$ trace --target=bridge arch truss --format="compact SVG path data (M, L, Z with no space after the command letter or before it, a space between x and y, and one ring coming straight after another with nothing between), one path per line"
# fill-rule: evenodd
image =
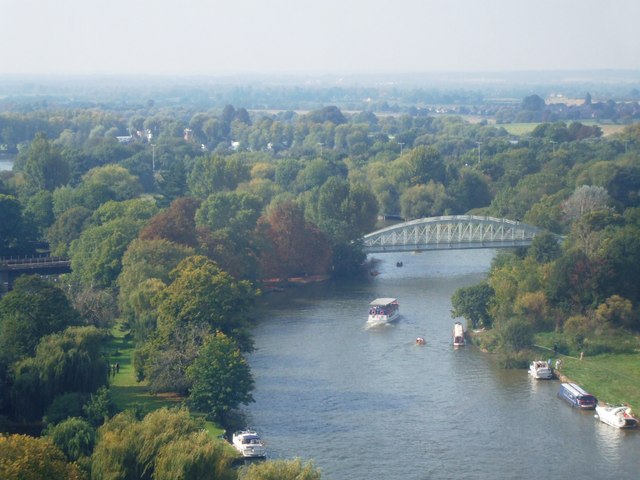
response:
M531 245L534 237L542 231L538 228L512 220L484 216L456 215L424 218L394 225L365 235L363 242L365 253L374 253L454 249L505 248Z

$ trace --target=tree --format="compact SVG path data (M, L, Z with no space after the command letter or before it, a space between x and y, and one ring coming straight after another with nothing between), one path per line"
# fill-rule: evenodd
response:
M144 480L174 478L214 478L227 479L231 471L225 471L228 460L224 456L219 445L213 448L209 446L209 442L216 442L201 431L201 425L194 420L186 409L173 409L161 408L148 414L139 422L131 412L120 413L98 429L98 440L92 458L92 477L98 479L129 479ZM181 476L182 472L191 469L196 472L202 472L205 466L212 466L216 466L204 477L197 476L191 477ZM177 458L172 459L168 456L177 451L179 446L186 447ZM221 475L213 477L214 471Z
M270 480L274 479L283 480L320 480L321 476L320 470L314 466L312 462L303 463L299 458L292 460L271 460L261 463L255 463L244 467L239 470L239 480Z
M501 344L506 350L516 352L529 347L533 344L533 329L529 323L520 319L514 319L500 325L499 331L500 341Z
M528 251L528 255L535 259L539 263L548 263L559 257L561 253L561 247L556 236L546 231L535 236L532 242L532 244Z
M8 436L0 434L0 477L4 480L39 480L43 479L54 480L80 480L85 478L77 465L67 462L62 451L48 438L36 438L25 435L12 435Z
M84 207L73 207L63 212L55 221L47 231L46 236L49 243L52 255L57 256L67 256L71 242L79 237L87 221L91 215L91 211Z
M26 221L23 215L23 207L16 197L0 194L0 256L23 255L34 251L33 242L35 239L35 231Z
M71 253L72 282L83 287L100 288L109 288L114 286L122 267L121 260L129 244L138 234L144 221L126 218L118 218L102 225L94 226L85 229L77 240L73 242L70 253Z
M70 304L63 291L52 283L38 276L21 276L15 281L13 290L3 297L0 301L0 356L10 364L20 359L34 354L37 345L43 336L60 331L78 322L78 316Z
M24 165L18 165L23 171L25 175L29 189L33 192L41 190L53 191L56 187L64 185L69 181L69 176L70 172L68 163L64 159L59 148L48 141L45 133L38 133L28 148Z
M201 324L188 323L173 331L169 341L157 342L153 339L137 352L141 355L134 363L137 369L142 369L152 392L177 392L184 396L193 384L186 374L187 369L199 355L200 350L211 334L211 329L207 324Z
M135 323L138 315L143 313L135 308L141 306L137 301L141 300L139 296L142 291L147 291L148 286L145 282L151 279L156 279L165 284L170 284L170 273L182 260L195 253L192 248L182 245L176 244L164 239L153 239L149 240L135 239L129 245L122 258L122 268L117 281L120 293L118 299L123 316L131 323Z
M95 326L97 328L108 328L113 325L118 315L117 301L113 292L105 290L87 287L79 289L71 289L69 293L73 307L86 324Z
M438 150L434 147L420 146L411 150L407 158L409 172L411 185L416 185L425 184L430 182L441 183L445 182L446 178L446 172L444 163Z
M595 311L596 317L605 321L613 327L625 327L637 329L640 324L637 314L634 313L632 303L628 300L617 295L613 295L606 299Z
M95 430L92 425L82 418L69 418L57 424L46 429L45 436L50 438L54 443L64 454L67 460L72 462L78 460L82 457L89 457L92 453L95 442Z
M56 396L46 410L42 419L46 425L51 426L61 422L66 419L72 417L78 417L82 416L83 409L83 405L86 400L86 395L79 392L72 392Z
M239 183L250 180L250 173L248 167L238 158L231 157L227 158L215 154L207 157L199 157L195 159L192 169L188 175L187 182L190 191L196 198L205 198L214 193L229 190L234 190Z
M251 392L254 387L254 382L247 362L242 355L236 343L221 332L218 332L205 343L194 362L187 370L187 376L191 379L192 384L189 396L189 403L197 410L207 412L213 419L220 421L225 418L225 414L243 404L254 401Z
M576 221L586 214L599 210L605 210L610 208L609 205L611 200L605 188L594 186L584 185L577 188L571 196L562 205L562 209L565 216L571 222Z
M229 335L233 335L234 330L245 326L247 312L257 294L248 281L238 281L222 270L213 262L202 256L192 256L181 261L172 273L173 282L167 287L164 298L158 309L158 327L166 340L172 333L188 323L209 325L212 330L220 330Z
M263 238L268 241L268 246L261 253L261 261L264 276L287 277L306 274L326 273L330 269L331 255L331 248L325 237L316 226L305 220L302 208L291 200L284 200L270 206L259 222L259 230Z
M28 420L36 420L41 418L45 410L57 395L72 392L92 393L107 382L108 364L101 354L100 345L105 335L94 327L69 327L62 333L53 334L43 337L38 345L35 356L16 363L14 370L14 383L11 391L13 407L17 418Z
M640 270L640 228L633 226L627 226L610 231L599 253L599 258L606 264L608 276L600 284L603 288L599 291L607 297L616 294L637 304L640 299L640 285L637 279L637 275Z
M430 182L426 185L417 185L409 188L404 191L400 198L401 212L402 218L411 219L442 215L450 204L450 200L446 193L443 184Z
M319 110L315 110L311 112L306 116L309 121L316 123L321 123L330 122L336 125L342 124L348 122L344 116L337 106L326 106Z
M26 206L24 210L24 215L28 220L31 223L37 228L38 236L42 237L47 229L54 221L52 198L51 192L45 190L41 190L30 196L26 202Z
M539 96L534 94L526 97L523 100L521 106L523 110L532 111L540 111L544 109L545 105L545 101Z
M262 206L259 198L253 195L245 193L228 192L212 193L201 205L195 214L196 225L200 227L204 226L213 231L224 229L228 229L235 240L239 241L246 238L255 228L258 217L259 218Z
M552 326L549 321L549 306L543 291L536 291L534 292L527 292L523 293L517 297L514 307L514 313L520 318L528 322L532 326L535 331L542 331Z
M567 312L584 312L586 308L595 306L601 293L597 290L598 264L591 262L587 256L581 251L572 250L566 253L554 262L544 286L544 290L549 303Z
M447 190L453 198L459 212L466 212L472 209L479 208L487 206L491 203L492 197L489 179L481 173L470 169L463 169L460 173L459 177Z
M452 297L452 304L453 308L452 313L452 317L464 317L474 329L479 326L486 327L491 327L492 320L488 310L489 304L495 293L492 287L487 282L483 282L473 286L458 288Z
M113 402L110 389L105 386L101 386L96 392L90 394L89 399L83 406L82 410L85 417L90 424L97 428L104 423L116 413L116 407Z
M94 168L86 173L82 179L80 190L83 194L93 191L100 191L106 193L106 196L97 197L92 209L96 208L100 205L108 200L122 201L137 197L142 191L142 187L137 178L122 166L112 164Z
M154 480L183 480L211 478L218 480L234 480L236 476L232 466L235 459L233 455L226 446L224 441L212 439L208 432L200 431L179 437L160 448L155 461Z
M177 244L193 247L198 247L198 242L195 221L195 214L200 205L200 200L184 197L176 199L172 202L169 208L155 215L140 232L140 239L144 240L159 239L164 239Z

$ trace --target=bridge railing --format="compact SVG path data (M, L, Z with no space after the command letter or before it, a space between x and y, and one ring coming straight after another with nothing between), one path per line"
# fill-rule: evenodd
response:
M538 228L512 220L487 216L457 215L442 216L417 219L390 226L364 236L363 241L366 253L377 253L390 251L473 248L491 248L510 247L528 245L540 231Z
M65 257L54 257L47 255L32 255L30 256L20 256L0 257L0 266L7 267L23 265L36 265L59 264L69 263L69 258Z

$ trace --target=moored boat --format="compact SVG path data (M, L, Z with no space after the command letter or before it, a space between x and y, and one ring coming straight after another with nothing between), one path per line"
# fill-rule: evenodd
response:
M596 413L595 417L604 423L605 423L614 427L623 429L634 428L638 425L638 420L632 416L630 407L624 406L617 406L605 404L598 404L595 408Z
M394 321L399 315L399 304L396 298L377 298L370 303L369 306L368 323L373 324L382 324Z
M531 363L529 369L529 373L533 378L538 379L549 379L553 378L553 370L546 361L536 360Z
M596 397L587 392L581 387L573 383L562 383L558 393L558 397L566 401L572 406L581 410L591 410L596 408L598 402Z
M453 345L456 346L464 346L465 344L465 334L463 325L459 322L454 323L453 336Z
M260 436L254 430L249 429L236 432L232 436L232 444L243 457L250 458L261 458L266 457L266 448Z

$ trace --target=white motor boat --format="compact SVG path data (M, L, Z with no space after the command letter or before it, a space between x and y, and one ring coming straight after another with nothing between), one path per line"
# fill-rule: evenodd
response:
M546 361L536 360L531 363L528 372L533 378L538 379L553 379L553 370Z
M243 457L252 458L261 458L266 457L266 448L260 436L253 430L248 429L236 432L232 436L232 443L233 445Z
M638 424L638 420L631 415L631 409L626 406L614 406L606 404L599 404L595 406L596 416L602 422L617 428L635 428Z
M461 346L465 346L465 334L463 325L459 322L455 322L453 332L453 343L454 347Z
M394 321L399 315L399 304L396 298L377 298L370 303L369 305L368 324L385 324Z

